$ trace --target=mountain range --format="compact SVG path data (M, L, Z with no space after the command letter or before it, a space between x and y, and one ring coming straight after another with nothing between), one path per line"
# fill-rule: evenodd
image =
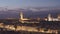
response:
M60 14L60 7L35 7L23 8L18 8L12 9L4 8L0 7L0 19L3 18L3 19L6 18L19 18L20 16L19 17L21 10L23 13L25 18L32 18L30 17L34 18L39 17L44 18L42 17L47 17L49 13L52 14L53 17L57 17L58 14Z

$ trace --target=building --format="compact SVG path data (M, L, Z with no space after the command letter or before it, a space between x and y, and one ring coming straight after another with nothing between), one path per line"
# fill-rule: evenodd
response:
M40 23L38 22L35 20L35 21L32 19L24 18L23 14L24 13L20 12L20 17L19 21L22 23Z
M20 12L20 16L19 20L22 24L23 23L27 21L31 19L24 18L23 14L24 13Z
M59 14L57 18L53 18L53 21L60 21L60 16Z
M60 13L57 18L58 18L59 22L60 20Z
M59 14L57 18L52 17L51 14L48 14L48 18L43 19L46 21L60 21L60 16Z
M58 18L53 18L53 21L59 21Z
M51 21L52 21L52 17L51 14L48 14L48 19L46 20Z

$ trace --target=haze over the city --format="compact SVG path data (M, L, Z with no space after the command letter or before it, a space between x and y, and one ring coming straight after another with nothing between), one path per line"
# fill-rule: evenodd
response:
M24 11L22 12L24 13L26 17L36 17L34 16L41 17L45 17L50 13L54 16L58 16L56 15L60 13L60 0L0 0L0 18L4 18L13 17L17 17L15 18L19 17L19 15L20 11ZM33 14L33 15L32 16L32 14Z

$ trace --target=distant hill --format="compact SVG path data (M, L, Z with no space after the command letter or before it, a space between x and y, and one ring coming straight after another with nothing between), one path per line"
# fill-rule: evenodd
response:
M51 16L57 17L58 14L60 14L60 8L59 7L57 8L49 8L43 7L45 8L28 8L24 9L22 8L14 9L10 10L12 9L9 10L5 8L6 9L2 9L0 8L1 9L0 12L0 18L19 18L19 13L22 11L24 13L24 17L29 17L27 18L34 17L48 17L46 16L50 13L53 15Z

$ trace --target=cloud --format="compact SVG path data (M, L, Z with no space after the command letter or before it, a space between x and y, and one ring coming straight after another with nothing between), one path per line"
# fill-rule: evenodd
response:
M32 8L28 9L31 10L35 12L38 11L44 11L55 10L60 10L60 7L56 7L58 8Z

